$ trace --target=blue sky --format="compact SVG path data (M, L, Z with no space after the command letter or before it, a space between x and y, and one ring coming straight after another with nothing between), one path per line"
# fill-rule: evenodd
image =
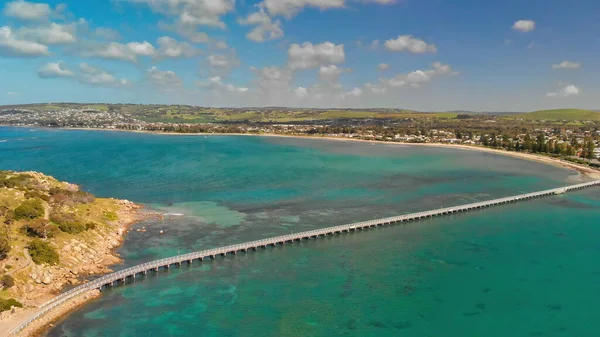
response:
M165 0L93 0L31 1L0 1L0 104L43 102L106 102L186 104L213 106L384 107L424 110L530 111L539 109L571 107L600 109L600 19L600 3L596 0L516 0L494 1L472 0Z

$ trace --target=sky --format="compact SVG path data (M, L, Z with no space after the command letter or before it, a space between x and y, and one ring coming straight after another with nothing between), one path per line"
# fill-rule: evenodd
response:
M475 111L530 111L554 108L600 109L600 0L261 0L78 0L14 1L0 0L0 105L51 102L174 104L223 107L249 107L276 106L330 108L399 108L426 111L470 110Z

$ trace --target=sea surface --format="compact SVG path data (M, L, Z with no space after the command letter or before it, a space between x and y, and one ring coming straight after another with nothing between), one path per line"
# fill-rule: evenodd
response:
M475 212L362 232L197 263L135 280L135 284L113 288L57 324L46 336L216 336L400 336L415 337L598 336L600 320L600 189L594 189ZM574 171L489 153L443 148L268 137L220 136L174 136L119 132L0 127L0 169L39 171L79 185L98 196L129 199L165 214L164 220L149 220L135 225L134 229L146 227L146 232L131 231L119 252L126 262L114 270L153 259L265 237L489 199L580 182L583 178Z

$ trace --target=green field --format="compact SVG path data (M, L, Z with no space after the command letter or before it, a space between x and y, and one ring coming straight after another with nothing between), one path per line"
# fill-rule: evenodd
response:
M534 120L555 120L578 121L600 121L600 112L590 111L592 110L574 109L556 109L552 110L542 110L529 113L522 114L511 116L512 117Z

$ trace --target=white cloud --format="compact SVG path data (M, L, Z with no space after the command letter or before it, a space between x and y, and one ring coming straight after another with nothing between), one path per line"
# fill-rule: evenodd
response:
M524 32L529 32L534 30L536 26L535 22L531 20L518 20L513 24L512 28L519 31Z
M381 71L389 69L389 64L384 63L380 63L377 67L377 69Z
M308 91L305 87L301 87L301 86L294 89L294 94L298 96L299 97L303 97L307 96L308 92Z
M222 49L220 50L228 49L228 46L226 42L224 41L217 41L214 46L217 49Z
M0 27L0 55L28 57L42 56L49 55L48 47L46 45L36 42L20 39L16 37L11 28L7 26Z
M282 15L290 18L298 13L305 7L311 7L323 10L333 8L341 8L345 6L345 0L265 0L261 3L268 11L272 15Z
M237 87L231 84L227 84L223 83L220 76L210 77L207 82L197 82L197 86L207 88L216 91L235 93L243 93L248 92L249 89L246 87Z
M159 48L159 52L160 56L169 58L192 57L201 54L201 50L197 49L190 44L186 42L181 42L168 36L164 36L157 39L157 44Z
M247 18L238 20L239 24L244 25L256 25L256 27L249 32L246 36L248 39L256 42L261 42L281 38L284 34L282 29L280 20L273 20L264 10L262 6L259 6L259 11L251 14Z
M29 21L32 20L43 20L48 18L53 12L51 8L48 4L42 3L34 3L21 0L6 3L3 13L7 16Z
M221 20L221 16L233 11L235 7L235 0L121 0L127 2L145 4L149 5L154 12L160 13L175 18L175 25L192 27L201 25L214 27L225 28L225 23Z
M315 68L323 64L335 64L343 62L345 59L344 44L336 45L331 42L327 42L320 44L313 45L311 42L306 42L301 45L297 44L292 44L288 51L288 64L291 69L308 69Z
M401 52L408 51L412 53L418 54L431 53L436 53L438 48L433 44L427 44L425 41L415 38L411 35L400 35L395 39L391 39L386 41L384 45L387 50Z
M454 72L450 66L439 62L436 62L432 64L433 69L423 70L416 70L411 72L407 74L399 74L394 77L390 79L382 79L381 81L386 85L392 87L401 87L407 85L415 87L419 87L422 83L426 83L431 81L435 77L449 74L457 76L458 72Z
M111 28L97 27L93 33L93 36L100 39L112 41L121 39L121 34L117 31Z
M342 98L351 97L357 97L361 95L363 93L361 89L355 87L351 90L342 94L341 95Z
M10 96L19 96L19 93L17 92L12 92L10 91L5 93L7 94L5 95Z
M240 61L236 57L234 53L228 54L212 54L207 57L205 61L212 74L219 74L223 75L227 74L234 68L240 66Z
M76 33L76 28L75 24L64 24L51 23L47 26L27 27L21 28L18 32L19 36L25 39L41 43L46 45L59 44L69 44L77 42Z
M577 62L568 61L564 61L558 64L554 64L552 65L552 69L576 69L581 67L581 63Z
M61 61L57 62L51 62L46 64L38 69L37 73L39 77L47 79L48 78L60 78L71 77L76 76L74 72L67 69L65 63Z
M86 63L82 63L79 65L80 75L78 81L85 84L101 86L127 86L132 85L130 81L124 78L119 79L102 68L91 66Z
M174 89L183 87L183 83L181 79L175 72L171 71L161 71L156 67L152 67L146 71L146 75L150 82L162 90L168 91Z
M94 44L83 46L81 54L84 56L133 62L137 62L139 56L156 56L156 51L153 45L146 41L142 42L132 42L125 44L114 42L99 44Z
M548 92L546 95L549 97L564 97L575 96L580 94L580 90L577 86L570 84L572 85L568 85L556 92Z
M380 41L376 39L377 40L372 41L372 42L369 47L371 49L375 49L373 50L379 49L380 45Z
M351 69L346 69L340 68L335 65L330 65L326 66L321 66L318 71L318 75L320 79L326 82L333 83L338 82L339 78L339 77L342 73L351 71Z
M385 86L373 84L368 82L368 83L365 84L365 87L371 92L375 94L382 94L386 92L387 92L387 88Z
M131 42L127 44L127 46L132 53L136 55L143 56L154 56L156 52L156 51L153 45L146 41L142 42Z

